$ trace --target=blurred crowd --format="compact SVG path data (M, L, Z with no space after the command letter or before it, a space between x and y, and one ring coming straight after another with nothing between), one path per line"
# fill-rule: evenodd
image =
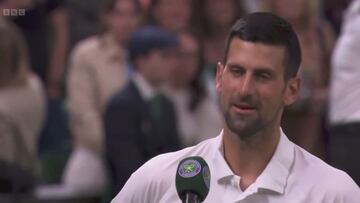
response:
M299 38L302 51L302 63L298 74L301 79L301 91L297 102L286 109L281 127L290 139L311 153L334 166L345 170L360 185L360 135L360 0L354 0L138 0L0 0L0 203L4 197L8 202L31 202L52 202L56 201L73 202L108 202L122 187L133 171L154 156L193 145L219 134L222 127L222 116L218 108L214 82L218 62L222 62L225 42L229 29L236 20L250 12L265 11L276 13L291 23Z

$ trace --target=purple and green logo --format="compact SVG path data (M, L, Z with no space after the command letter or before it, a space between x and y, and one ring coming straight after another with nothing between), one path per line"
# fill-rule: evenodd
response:
M190 178L195 176L200 173L201 169L201 166L199 162L195 160L191 159L183 162L179 168L178 173L181 177L186 178Z

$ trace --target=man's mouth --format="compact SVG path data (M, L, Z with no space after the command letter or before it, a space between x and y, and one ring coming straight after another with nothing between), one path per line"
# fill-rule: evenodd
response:
M249 114L253 113L257 110L256 106L245 103L240 103L236 104L233 104L234 109L237 113L244 114Z

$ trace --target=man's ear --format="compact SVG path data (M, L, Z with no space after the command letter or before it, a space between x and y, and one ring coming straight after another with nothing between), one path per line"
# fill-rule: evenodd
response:
M221 88L221 83L223 70L224 66L220 63L222 62L218 62L217 64L216 73L216 82L215 80L216 84L215 86L217 91L218 90Z
M300 88L300 84L301 80L299 77L294 77L290 79L289 79L286 84L286 88L284 96L284 105L287 106L291 105L293 103L297 100Z

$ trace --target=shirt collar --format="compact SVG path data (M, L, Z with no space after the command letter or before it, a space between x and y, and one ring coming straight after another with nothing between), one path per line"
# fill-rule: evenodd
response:
M253 184L253 185L249 187L256 187L257 189L261 189L270 190L281 194L285 192L284 191L290 170L293 163L294 157L294 143L290 142L281 129L280 139L273 156L268 164L264 170ZM214 167L212 167L214 172L213 176L218 183L220 183L234 176L235 175L230 168L226 162L224 158L223 147L223 130L219 136L215 138L216 151L214 149L213 161Z
M269 190L283 194L284 192L287 181L294 159L294 143L290 142L281 129L281 133L279 142L273 156L268 164L264 170L257 179L255 183L258 188L262 189Z
M213 175L214 179L218 181L219 183L234 175L234 174L226 162L224 157L223 142L223 129L220 133L220 135L215 138L215 148L213 157L214 157L213 161L214 167L211 167L214 171Z
M145 100L149 100L155 96L156 92L155 90L141 74L137 73L135 73L133 77L133 81L137 87L139 91L141 97Z

